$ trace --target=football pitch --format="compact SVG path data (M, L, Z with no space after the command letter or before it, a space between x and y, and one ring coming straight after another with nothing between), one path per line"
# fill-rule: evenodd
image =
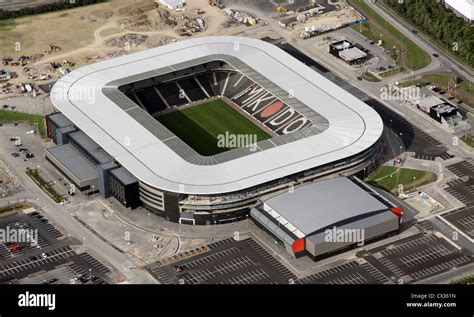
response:
M258 142L267 139L271 136L258 127L222 100L216 100L204 104L161 115L156 119L184 142L201 155L206 156L214 155L229 150L230 148L218 146L218 136L227 134L232 135L249 135L256 136Z

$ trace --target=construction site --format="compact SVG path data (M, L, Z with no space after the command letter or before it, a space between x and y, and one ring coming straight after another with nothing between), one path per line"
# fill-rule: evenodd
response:
M310 0L293 1L290 5L285 1L250 1L222 0L170 1L179 4L175 7L169 5L167 0L144 0L131 3L126 0L116 0L98 4L88 8L80 7L65 11L15 19L12 23L0 27L4 32L0 32L0 39L4 45L0 46L0 98L22 95L36 98L38 94L49 93L38 88L47 86L77 67L174 42L186 37L244 33L252 37L274 36L275 31L286 37L307 38L356 23L365 18L344 1ZM71 32L63 30L73 30L75 41L70 41Z
M19 184L11 174L8 167L6 166L4 162L0 160L0 197L3 198L9 196L13 194L17 191Z

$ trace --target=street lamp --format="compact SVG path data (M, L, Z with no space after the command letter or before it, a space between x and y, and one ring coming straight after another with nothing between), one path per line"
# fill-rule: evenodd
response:
M217 238L217 221L216 220L214 221L215 227L215 238Z

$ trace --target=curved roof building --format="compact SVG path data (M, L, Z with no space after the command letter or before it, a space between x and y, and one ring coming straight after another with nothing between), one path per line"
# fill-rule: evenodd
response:
M139 181L141 186L149 190L186 195L216 196L242 192L285 179L338 162L348 161L372 149L377 143L383 131L383 124L379 115L369 106L272 44L250 38L223 36L219 37L199 37L82 67L66 75L55 84L51 92L51 99L55 107ZM256 149L237 148L211 156L202 156L155 119L154 115L139 101L131 99L129 95L140 89L203 72L216 72L224 70L239 74L252 83L251 87L259 87L270 97L285 105L289 114L298 114L292 122L274 133L271 138L258 142ZM228 74L216 96L237 100L240 95L228 96L222 90L237 87L242 78L230 85ZM163 100L167 89L158 87L157 92ZM290 131L299 123L305 123L296 131ZM172 103L164 101L166 107L173 108ZM262 98L251 105L257 107ZM210 81L217 76L210 74Z

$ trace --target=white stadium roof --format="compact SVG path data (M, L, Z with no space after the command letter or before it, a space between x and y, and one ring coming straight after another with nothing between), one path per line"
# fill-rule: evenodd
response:
M241 190L355 155L371 147L381 136L383 125L381 118L372 108L272 44L249 38L224 36L226 37L203 37L191 39L86 66L69 73L56 83L50 93L54 106L66 116L80 129L96 142L139 180L149 185L163 190L193 194L219 194ZM103 90L117 89L119 79L166 68L173 72L173 65L191 60L211 56L215 54L226 55L241 61L285 91L293 93L294 97L326 119L329 123L327 129L318 134L213 165L198 165L185 160L104 94Z

